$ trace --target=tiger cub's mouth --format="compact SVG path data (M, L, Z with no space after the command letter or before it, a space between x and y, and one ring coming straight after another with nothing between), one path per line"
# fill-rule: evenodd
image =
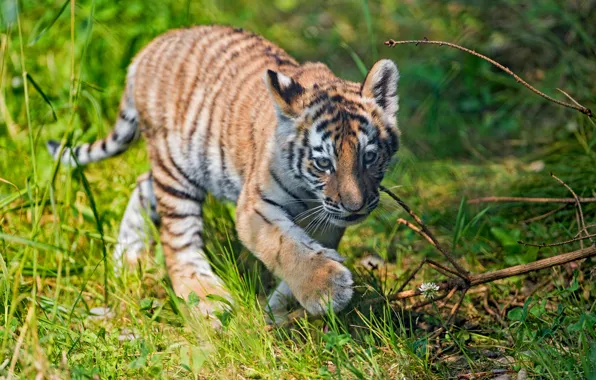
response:
M369 202L367 206L360 212L356 213L343 213L334 211L330 211L326 210L331 217L331 222L339 226L343 227L360 223L377 207L379 203L380 197L376 197L373 201Z

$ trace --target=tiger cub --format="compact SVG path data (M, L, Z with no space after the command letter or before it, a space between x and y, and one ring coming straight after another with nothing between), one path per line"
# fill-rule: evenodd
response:
M57 141L48 141L48 149L55 158L71 164L86 164L123 153L142 133L147 142L152 171L141 179L131 198L122 223L115 259L134 263L138 259L145 237L143 215L146 211L159 226L169 276L176 293L185 299L194 291L202 300L202 312L211 313L214 307L205 297L208 293L229 297L223 283L213 272L204 253L202 205L207 193L236 202L236 229L241 242L283 281L269 298L269 309L278 310L293 295L310 314L324 313L330 304L335 311L345 308L352 296L352 276L336 250L345 228L366 218L379 202L379 186L391 158L398 149L399 135L396 118L398 107L397 86L399 75L396 65L390 60L381 60L373 66L362 84L339 79L322 63L299 63L280 48L256 34L225 26L200 26L168 32L155 39L137 55L129 67L118 119L113 131L104 139L72 148L61 148Z

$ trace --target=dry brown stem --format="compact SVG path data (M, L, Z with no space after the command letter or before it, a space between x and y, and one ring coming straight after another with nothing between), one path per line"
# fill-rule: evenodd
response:
M524 242L520 240L518 243L526 246L541 247L552 247L564 245L572 243L578 241L589 239L591 240L594 237L596 237L596 233L591 235L583 236L575 237L575 238L564 241L553 243L540 243L542 244L530 243Z
M567 103L553 98L538 90L514 73L508 68L494 60L473 50L452 43L441 41L432 41L425 38L422 40L412 40L396 41L391 39L384 42L386 46L393 47L403 44L430 44L442 46L446 46L460 50L480 58L494 65L513 77L517 81L536 94L553 103L572 109L574 109L590 117L593 117L592 111L588 108L580 104L576 101L572 99L575 104ZM559 90L568 97L571 98L566 92Z
M441 291L449 291L455 288L459 288L464 289L499 280L557 266L571 262L596 256L596 247L592 246L590 247L562 254L548 258L536 261L532 263L519 265L504 269L480 274L471 274L468 276L469 282L468 286L460 279L456 278L437 283ZM418 289L397 292L386 297L385 301L392 301L409 298L421 295L423 293ZM370 303L377 303L380 301L376 301Z
M588 239L593 243L593 241L587 232L581 203L579 198L572 188L568 185L562 180L552 173L550 173L551 177L552 177L567 189L572 195L575 200L576 207L578 215L578 225L580 237L583 232L588 235ZM583 243L582 246L583 249Z
M489 196L468 200L467 203L469 204L492 203L509 203L513 202L528 203L556 203L575 204L579 200L580 203L596 203L596 197L584 198L578 197L578 199L572 198L544 198L522 197L503 197Z
M468 272L453 258L449 252L442 247L432 233L423 222L419 216L413 212L409 206L400 198L388 189L383 186L380 186L380 189L387 194L401 206L417 223L420 227L424 233L430 240L431 244L441 253L444 255L457 271L459 276L464 278L467 276Z
M563 205L556 208L541 215L529 218L520 222L521 223L525 224L529 224L540 220L545 219L552 215L553 215L562 210L568 206L568 204L563 204Z

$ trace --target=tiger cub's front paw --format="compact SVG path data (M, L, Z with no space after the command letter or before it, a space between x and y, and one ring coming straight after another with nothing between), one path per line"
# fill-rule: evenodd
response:
M203 276L192 276L171 278L173 287L176 295L187 301L192 303L194 298L198 297L198 304L193 308L197 311L209 318L214 319L216 312L228 309L232 303L232 298L230 294L225 288L221 280L213 274L206 274Z
M347 268L334 259L329 259L325 257L314 267L312 275L307 277L301 285L295 295L303 307L311 314L316 315L325 313L328 309L330 305L335 312L342 310L348 304L352 297L353 293L352 284L353 286L352 274Z

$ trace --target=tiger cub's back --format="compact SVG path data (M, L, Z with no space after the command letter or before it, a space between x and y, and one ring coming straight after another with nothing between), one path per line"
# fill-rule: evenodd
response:
M189 171L206 173L205 187L217 194L226 180L238 183L246 171L247 154L258 154L254 133L255 121L259 120L260 135L271 133L276 124L274 109L264 83L263 74L268 68L291 73L299 67L296 61L280 48L258 35L230 27L220 26L200 26L191 28L171 31L157 38L140 52L129 69L128 82L128 94L132 100L151 144L153 140L156 144L162 130L168 131L171 146L182 151L168 154L180 155L179 161L186 161ZM234 198L238 186L233 186L232 194L218 194Z

